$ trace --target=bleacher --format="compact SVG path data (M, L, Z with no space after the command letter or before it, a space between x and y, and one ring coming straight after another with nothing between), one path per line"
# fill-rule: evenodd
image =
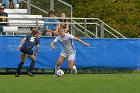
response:
M6 35L16 35L14 34L19 35L23 35L27 34L31 32L30 28L32 27L36 27L38 24L38 27L43 27L44 23L45 22L41 19L42 17L42 15L28 15L27 13L27 9L5 9L5 12L8 13L9 26L5 26L3 27L3 31L6 32Z
M4 11L10 15L18 15L16 14L22 15L26 15L27 13L27 9L5 9Z

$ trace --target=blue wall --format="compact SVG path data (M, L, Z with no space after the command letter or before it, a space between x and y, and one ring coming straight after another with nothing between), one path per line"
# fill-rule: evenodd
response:
M119 68L125 68L136 69L140 69L140 40L138 39L81 39L84 41L90 43L90 47L86 47L81 44L82 43L74 42L74 46L75 45L77 51L75 64L76 64L78 68L96 67L100 67ZM0 68L16 68L18 64L20 61L20 53L18 49L17 51L17 48L21 41L23 37L21 36L14 36L16 37L10 36L1 36L0 39ZM56 43L56 49L54 50L53 51L50 47L50 42L52 42L54 38L46 37L41 37L41 44L39 52L37 56L37 59L35 67L38 68L44 68L53 69L55 66L55 64L59 55L61 51L61 45L58 43ZM28 67L30 63L30 61L27 57L24 66L27 67ZM67 68L67 61L62 64L62 68Z

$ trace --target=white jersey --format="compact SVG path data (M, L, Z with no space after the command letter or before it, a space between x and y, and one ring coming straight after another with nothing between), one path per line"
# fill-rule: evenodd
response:
M74 38L74 36L70 34L66 33L65 32L65 37L62 38L59 34L59 36L55 38L54 42L60 42L62 45L62 51L63 51L68 54L73 53L75 53L75 47L74 47L72 39Z

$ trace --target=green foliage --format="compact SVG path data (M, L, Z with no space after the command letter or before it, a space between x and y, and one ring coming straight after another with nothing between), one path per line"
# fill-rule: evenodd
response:
M129 38L137 38L138 28L140 28L140 0L62 0L72 5L73 7L73 16L76 17L96 18L99 18L112 27L121 33L125 36ZM49 11L50 7L50 0L31 0L33 4L42 9L46 11ZM70 10L70 9L65 6L61 3L60 4L57 0L53 0L55 1L55 15L58 16L59 16L61 11L67 12L65 13L70 14ZM47 14L43 13L38 10L33 8L32 10L32 14L40 14L46 17L47 16L48 16ZM26 3L22 4L25 5L25 4ZM71 15L66 15L69 16ZM67 13L68 11L69 13Z
M93 17L99 18L124 35L124 36L132 38L137 37L138 28L140 28L140 0L62 0L67 2L71 4L72 4L74 13L72 14L76 17Z
M138 28L140 28L140 0L62 0L72 5L73 7L73 16L76 17L94 18L98 18L102 20L109 25L121 33L125 36L129 38L135 38L139 35L137 35L138 31ZM32 0L32 3L37 6L44 10L48 11L50 7L50 0ZM62 4L55 0L55 15L58 16L59 16L61 11L67 12L65 13L70 14L70 10ZM32 9L32 13L35 14L41 14L39 11ZM47 16L48 15L42 14L43 16ZM69 13L67 13L68 11Z

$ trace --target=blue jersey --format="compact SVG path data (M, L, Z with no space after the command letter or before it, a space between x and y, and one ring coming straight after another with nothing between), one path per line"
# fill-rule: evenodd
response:
M8 15L6 12L2 12L4 13L0 13L0 22L8 22L8 17L7 19ZM0 23L0 25L8 25L8 23Z
M21 46L24 47L31 48L31 49L35 46L39 46L40 44L40 38L32 36L33 35L27 35L26 38L25 43Z

